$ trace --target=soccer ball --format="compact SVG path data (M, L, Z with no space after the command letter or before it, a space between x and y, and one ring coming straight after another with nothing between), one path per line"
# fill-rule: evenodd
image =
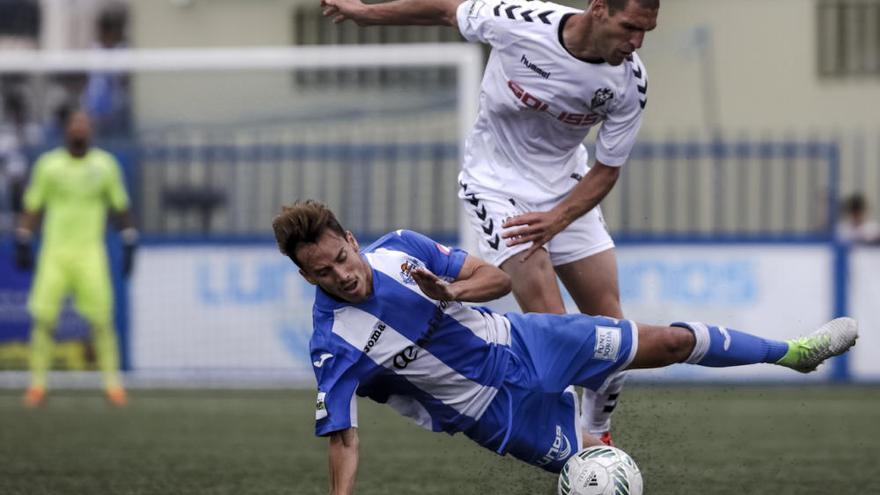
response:
M569 459L564 466L558 479L558 495L642 495L643 489L643 481L639 468L629 455L617 448L606 446L593 446L580 451Z

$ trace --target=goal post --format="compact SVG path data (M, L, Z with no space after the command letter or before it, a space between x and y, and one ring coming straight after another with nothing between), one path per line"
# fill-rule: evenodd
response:
M481 46L465 43L400 44L193 49L134 49L74 51L9 51L0 58L0 78L31 98L34 108L43 106L42 121L51 118L58 91L80 91L95 74L127 77L133 127L121 140L96 137L96 144L116 153L129 176L131 193L145 239L130 286L127 310L119 324L125 365L134 375L193 378L208 375L218 383L260 383L260 376L305 378L311 374L307 345L311 324L307 303L311 293L272 248L269 222L281 203L309 197L325 201L339 214L343 223L367 240L395 228L411 228L466 247L471 235L460 211L456 181L464 140L476 117L484 59ZM7 335L26 336L26 308L6 321L0 318L0 347ZM4 276L0 288L26 297L28 285L17 278L15 286L3 287L9 279ZM30 158L59 141L46 141L28 150Z
M483 64L483 53L478 45L467 43L417 43L350 46L312 46L200 49L151 49L16 51L7 53L0 57L0 74L43 74L109 72L141 73L146 72L239 71L298 69L401 67L426 68L444 66L454 67L458 77L456 105L459 149L461 154L467 134L476 119ZM459 231L461 245L474 247L476 240L463 216Z

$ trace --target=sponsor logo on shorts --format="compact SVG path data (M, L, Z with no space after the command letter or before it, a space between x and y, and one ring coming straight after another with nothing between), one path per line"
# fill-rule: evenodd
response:
M571 454L571 443L563 431L561 425L556 425L555 439L550 449L537 463L539 466L543 466L559 460L566 460Z
M317 421L327 417L328 413L326 407L325 400L326 392L318 392L317 396L316 407L316 413L315 417Z
M325 361L333 357L333 355L329 353L325 353L321 354L318 360L313 362L313 365L317 368L318 368L322 367Z
M596 326L596 341L594 353L594 359L610 361L616 361L619 356L621 344L621 329L616 327Z

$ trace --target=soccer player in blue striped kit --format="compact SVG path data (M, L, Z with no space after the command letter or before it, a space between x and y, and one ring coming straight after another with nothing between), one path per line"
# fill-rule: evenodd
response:
M428 430L462 434L501 455L508 454L555 473L582 447L600 444L599 438L583 434L579 426L579 404L572 385L595 391L620 370L663 367L679 362L719 368L768 362L809 373L825 360L848 350L857 338L857 323L848 317L831 320L811 335L782 342L719 326L695 322L680 322L667 326L655 326L600 316L508 313L503 315L464 302L486 302L510 292L511 280L502 270L459 249L448 248L416 232L400 230L388 234L363 250L325 205L312 200L284 206L272 225L280 251L298 266L303 277L317 287L313 311L314 331L309 347L317 380L316 435L329 436L330 494L352 494L358 465L358 447L356 395L384 403Z

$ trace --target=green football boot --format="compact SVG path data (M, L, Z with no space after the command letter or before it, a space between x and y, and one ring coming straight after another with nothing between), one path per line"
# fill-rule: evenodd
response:
M802 373L808 373L816 370L819 365L829 358L842 354L855 344L858 334L858 326L856 320L848 317L842 317L830 321L810 335L794 339L788 341L789 349L786 353L776 364L788 367Z

